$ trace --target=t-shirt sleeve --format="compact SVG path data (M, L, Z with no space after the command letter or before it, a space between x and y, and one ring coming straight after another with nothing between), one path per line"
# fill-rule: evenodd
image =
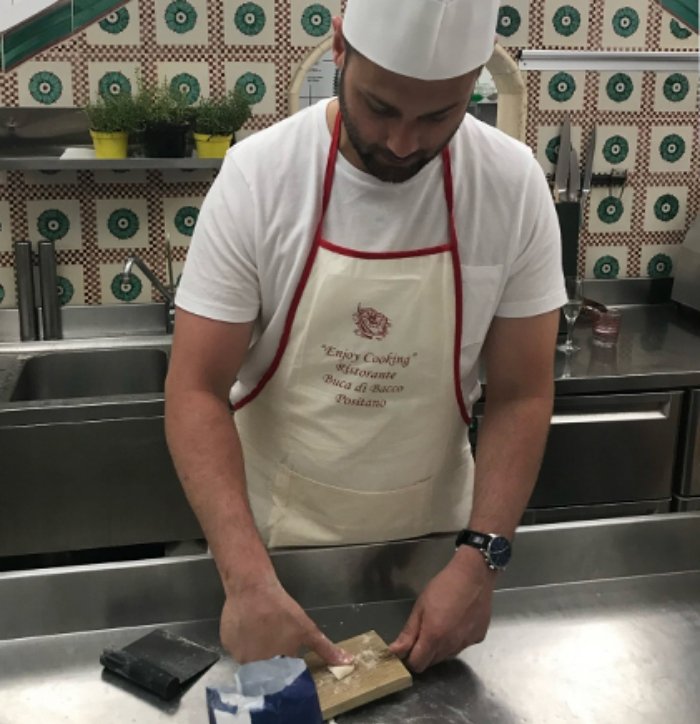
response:
M508 278L495 316L508 317L524 317L538 315L561 307L566 301L562 267L562 257L559 224L545 177L537 161L533 157L525 188L526 196L521 227L523 242L510 266Z
M246 181L229 151L218 175L203 202L194 231L176 297L176 305L189 312L215 320L238 323L252 321L257 317L260 306L260 288L255 255L256 224L254 199Z

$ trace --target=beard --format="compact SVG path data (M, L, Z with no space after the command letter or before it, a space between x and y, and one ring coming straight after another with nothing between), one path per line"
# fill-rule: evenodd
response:
M447 146L461 123L451 132L443 144L433 151L418 151L407 157L401 158L396 156L389 149L378 144L367 143L363 140L358 128L348 110L345 90L344 73L341 72L338 94L340 113L349 141L365 166L366 171L373 176L384 182L393 183L402 183L414 177Z

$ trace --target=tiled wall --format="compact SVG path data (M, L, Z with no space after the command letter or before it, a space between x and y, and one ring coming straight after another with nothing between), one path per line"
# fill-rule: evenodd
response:
M527 74L528 108L527 139L545 170L552 173L562 115L569 111L572 121L572 142L581 156L594 124L598 127L594 172L628 171L628 181L622 189L594 188L586 209L580 242L579 268L587 277L672 276L674 256L688 226L700 209L698 114L698 73L610 72L545 72ZM545 0L541 2L511 0L501 19L510 34L501 41L510 47L555 48L602 50L698 50L698 37L650 0Z
M0 102L5 106L78 106L99 92L122 92L134 86L138 70L148 81L166 77L189 91L192 99L239 85L255 100L254 115L242 135L265 127L287 115L287 91L295 69L308 52L328 34L331 17L341 11L341 0L275 2L271 0L132 0L126 4L105 2L114 12L0 76ZM589 277L671 275L675 249L700 206L697 73L531 73L527 76L528 108L527 140L547 172L553 171L553 155L564 111L572 116L574 144L581 153L594 123L599 127L595 172L627 169L630 180L622 190L595 189L588 206L581 237L580 267ZM164 273L163 240L168 232L175 249L176 275L182 266L198 209L214 174L207 171L162 171L25 173L0 171L0 305L14 306L13 239L56 239L64 304L94 304L152 298L148 283L124 285L118 273L127 254L136 252ZM671 50L696 49L698 39L651 0L509 0L502 8L499 23L500 42L513 53L520 48Z

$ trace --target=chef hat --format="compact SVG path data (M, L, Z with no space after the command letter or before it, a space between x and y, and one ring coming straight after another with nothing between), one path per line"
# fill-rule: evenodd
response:
M381 67L402 75L427 80L445 79L463 75L486 63L492 55L495 39L499 0L348 0L343 23L344 36L357 51Z

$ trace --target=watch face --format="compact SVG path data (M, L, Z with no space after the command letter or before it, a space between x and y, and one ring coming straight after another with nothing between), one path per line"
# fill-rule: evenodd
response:
M492 565L499 569L504 568L510 560L511 556L511 544L505 537L499 536L495 536L490 542L487 549L489 558Z

